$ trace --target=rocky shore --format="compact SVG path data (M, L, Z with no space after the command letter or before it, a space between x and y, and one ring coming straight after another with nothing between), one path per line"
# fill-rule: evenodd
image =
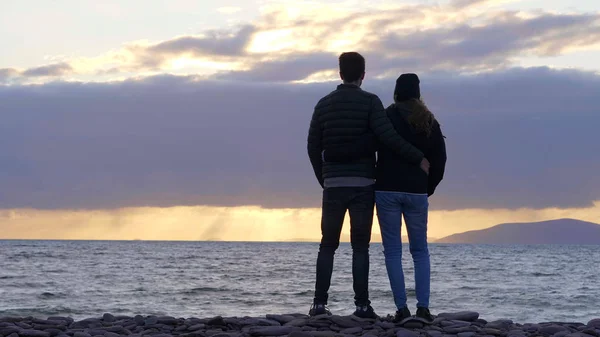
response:
M162 337L174 336L185 337L257 337L261 336L320 337L491 337L600 337L600 319L595 319L587 323L561 322L552 322L519 324L508 320L503 320L488 322L480 318L477 312L441 313L432 325L424 325L418 322L410 322L402 326L395 324L388 318L374 320L362 319L352 316L321 316L310 318L303 314L269 315L262 317L248 317L178 318L166 316L115 316L107 313L100 318L92 318L76 321L68 317L51 317L44 319L29 317L0 317L0 337L118 337L122 336L139 337L143 336Z

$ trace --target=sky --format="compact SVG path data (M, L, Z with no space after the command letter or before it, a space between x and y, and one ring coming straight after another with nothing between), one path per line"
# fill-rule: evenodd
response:
M438 237L513 221L538 221L567 217L600 223L600 143L596 136L600 118L600 6L595 0L559 1L555 0L347 1L168 1L146 0L87 2L68 0L45 2L29 0L0 1L0 188L0 238L50 239L173 240L319 240L321 188L315 180L306 152L306 136L315 103L338 85L337 58L343 51L358 51L367 58L367 73L363 88L380 96L385 105L390 105L395 78L404 71L419 73L423 97L442 125L448 148L447 174L431 201L429 236Z

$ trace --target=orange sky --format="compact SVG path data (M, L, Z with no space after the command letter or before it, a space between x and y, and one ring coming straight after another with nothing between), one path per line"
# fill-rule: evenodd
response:
M257 207L243 207L227 208L199 206L193 207L148 208L129 208L114 210L47 211L26 209L0 210L0 239L74 239L97 240L206 240L261 241L318 240L320 236L319 226L320 216L320 209L265 209ZM437 238L464 231L489 227L504 222L538 221L569 217L594 222L600 222L600 200L591 207L576 209L557 209L553 208L540 210L523 209L517 210L488 210L476 209L452 211L431 211L429 237ZM376 235L380 232L376 221L372 232ZM349 226L347 221L343 230L348 234Z

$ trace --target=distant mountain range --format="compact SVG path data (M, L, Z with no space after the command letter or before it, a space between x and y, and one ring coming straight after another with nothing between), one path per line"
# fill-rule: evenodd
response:
M510 223L500 224L487 229L471 231L448 236L435 241L437 243L459 243L482 244L600 244L600 225L594 223L571 219L559 219L548 221L529 223Z

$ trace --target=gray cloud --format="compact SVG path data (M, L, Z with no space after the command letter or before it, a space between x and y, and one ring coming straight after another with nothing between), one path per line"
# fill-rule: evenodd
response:
M289 56L281 60L259 63L250 70L244 71L233 71L216 75L216 79L223 79L249 81L278 82L287 82L297 80L301 80L312 74L326 70L338 68L337 59L338 55L323 53L317 53L315 54L302 54Z
M24 207L47 208L110 208L128 206L213 205L261 205L267 207L302 207L319 205L320 189L314 178L305 151L306 132L314 104L322 96L334 88L334 83L307 85L274 84L226 81L199 81L193 77L158 76L144 80L99 84L55 83L38 86L0 87L0 109L4 117L0 129L0 208ZM474 76L422 75L422 91L426 100L441 122L447 138L449 157L447 176L431 204L438 209L517 207L582 206L600 198L600 162L596 128L600 123L600 76L589 73L538 69L520 69ZM392 100L393 80L375 81L367 79L365 89L378 93L387 104Z
M10 68L2 68L4 69L0 69L0 83L3 83L14 77L18 76L18 72L16 69Z
M59 63L43 66L31 68L24 70L20 75L24 77L49 77L62 76L71 73L73 69L68 63Z
M166 60L170 57L180 55L188 55L196 57L206 56L217 57L239 57L245 54L245 49L251 39L253 34L257 29L251 25L244 25L234 32L227 30L213 30L206 32L203 37L186 36L177 38L146 47L134 46L129 49L137 56L138 67L149 68L154 68L158 67Z
M413 17L422 11L420 6L398 12L394 20L384 19L374 20L368 25L373 37L363 42L368 71L372 76L382 76L407 69L412 71L427 72L438 71L467 72L508 69L513 66L515 57L526 53L541 56L556 56L569 48L594 44L600 42L600 15L596 14L543 14L533 18L524 19L516 12L499 12L477 25L471 25L465 22L433 29L407 31L390 29L391 25ZM335 70L337 66L328 53L302 53L301 54L269 55L272 59L260 60L260 56L254 56L247 61L252 65L250 70L217 74L215 78L257 81L286 81L301 80L319 71L331 69ZM371 14L359 13L353 15L351 19L332 23L319 29L321 40L335 39L342 25L349 25L352 20L364 20ZM304 20L296 22L293 26L312 25ZM414 15L406 15L407 10L415 11Z

